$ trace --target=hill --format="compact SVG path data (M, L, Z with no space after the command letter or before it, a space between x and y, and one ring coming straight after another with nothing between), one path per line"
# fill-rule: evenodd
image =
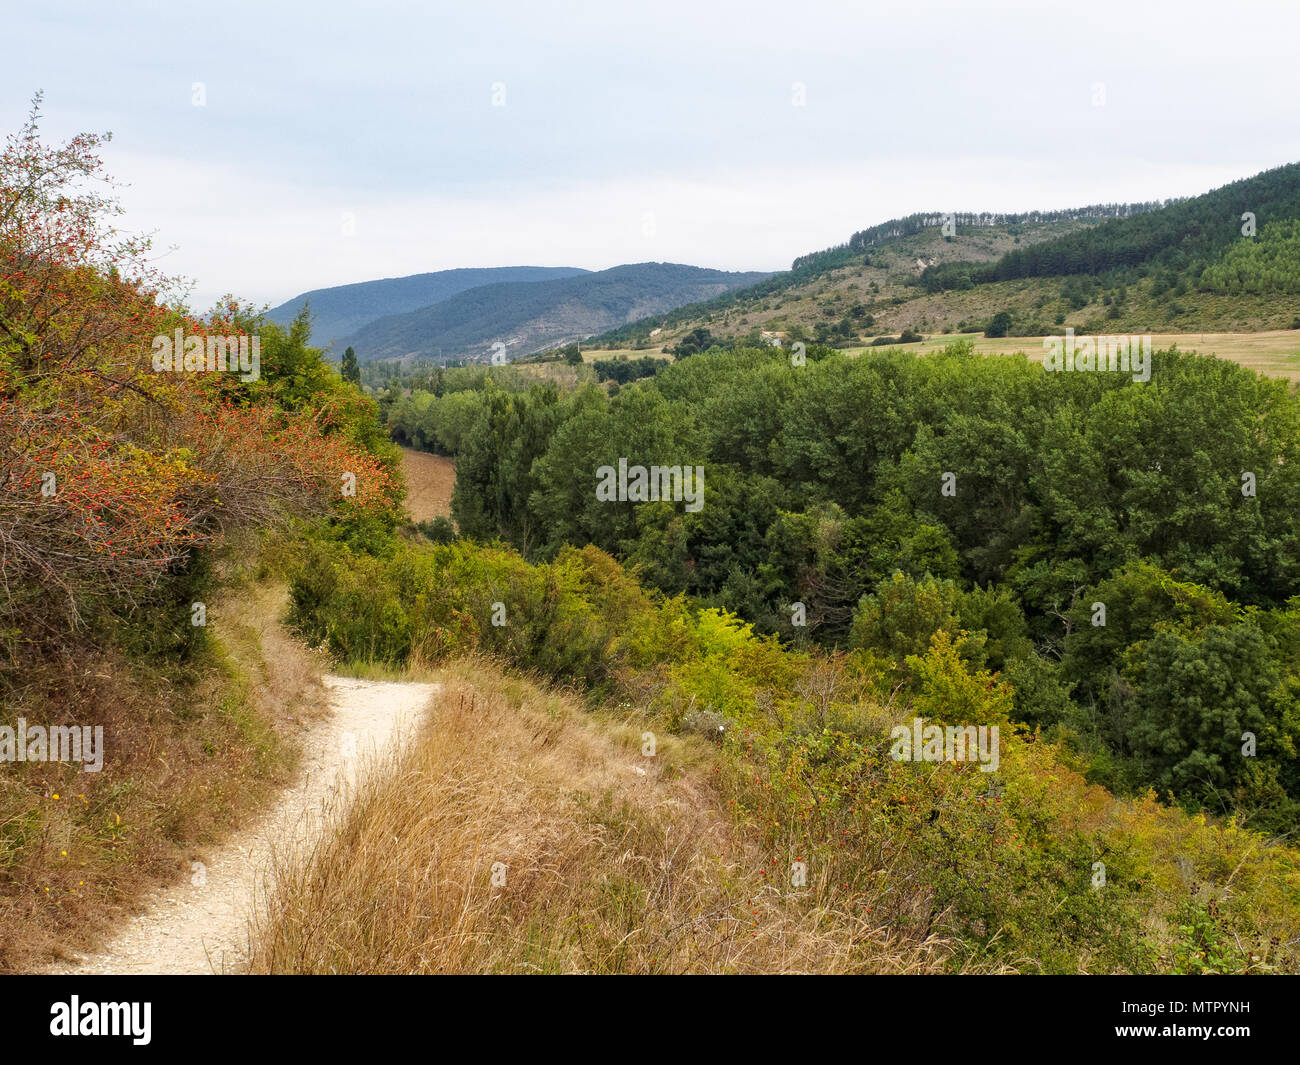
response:
M495 283L544 281L577 276L588 272L578 267L518 267L454 269L317 289L296 296L268 312L267 318L278 325L288 325L308 302L313 316L312 343L323 347L377 319L430 306L471 288Z
M1041 336L1070 327L1082 333L1249 332L1293 328L1300 320L1300 241L1293 236L1300 217L1300 164L1289 164L1187 199L1014 215L930 213L892 220L854 234L847 243L795 259L791 270L753 287L612 330L596 340L608 349L674 349L691 333L691 347L739 338L823 341L845 348L911 330L926 334L983 332L1002 311L1006 336Z
M434 305L370 322L340 342L354 347L360 360L403 357L482 360L490 358L500 343L507 358L530 354L554 345L580 340L612 327L709 298L764 280L769 275L756 272L728 272L667 263L640 263L555 280L493 284L471 289Z
M1055 239L1097 225L1102 219L1154 209L1153 204L1097 205L1073 210L1016 215L918 214L889 221L854 234L847 243L797 258L790 270L743 289L610 330L597 340L609 348L671 347L692 330L703 327L719 339L748 336L756 342L764 329L789 335L793 339L845 340L881 332L898 316L893 310L918 297L916 283L926 269L945 263L994 264L1010 251ZM944 221L950 216L953 229L945 236Z
M1011 252L995 264L967 272L971 282L978 283L1033 277L1100 274L1139 267L1162 267L1195 279L1243 238L1253 239L1260 227L1300 217L1300 164L1290 164L1229 184L1196 197L1178 201L1139 216L1114 219L1085 232L1072 234L1036 247ZM927 288L961 287L964 272L941 266L927 272Z
M1067 326L1086 332L1260 331L1293 328L1300 322L1300 243L1291 237L1300 215L1300 163L1279 167L1137 216L1121 218L1005 255L997 262L974 265L943 263L928 267L918 281L929 301L913 303L914 312L941 307L945 327L963 314L969 326L978 326L979 317L1006 310L1011 335L1029 335Z

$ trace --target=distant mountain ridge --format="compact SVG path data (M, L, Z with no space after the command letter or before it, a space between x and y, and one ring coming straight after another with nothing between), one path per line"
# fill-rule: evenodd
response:
M360 360L414 356L445 360L484 360L500 349L508 360L587 337L604 330L760 282L771 275L763 272L728 272L670 263L640 263L550 280L504 282L471 288L432 305L370 321L338 342L355 348Z
M322 348L377 319L430 306L473 288L496 283L529 283L573 277L590 272L581 268L520 266L493 268L462 268L368 281L313 290L298 295L268 312L268 320L286 326L309 303L312 316L312 342Z

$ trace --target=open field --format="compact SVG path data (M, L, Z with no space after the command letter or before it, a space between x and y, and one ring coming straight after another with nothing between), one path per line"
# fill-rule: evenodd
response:
M586 350L582 352L583 361L589 364L598 361L610 360L621 356L632 358L652 357L666 359L671 359L671 356L661 351L660 347L650 347L652 348L636 349L629 348L619 349L596 349Z
M541 382L551 382L563 389L575 387L582 381L595 379L594 371L578 366L572 366L562 361L537 363L517 362L509 364L520 371L532 375Z
M402 470L408 486L407 508L413 520L419 522L430 520L442 516L449 517L451 512L451 495L456 480L454 459L402 447Z
M1300 381L1300 332L1293 329L1251 333L1184 333L1152 334L1152 343L1155 350L1166 349L1176 344L1180 350L1230 359L1246 367L1269 375L1285 377L1293 381ZM985 338L981 333L968 334L949 334L930 336L923 342L905 346L919 354L940 349L958 339L974 340L976 352L988 354L1011 354L1023 352L1032 359L1042 359L1044 337ZM853 348L845 350L853 355L874 349L869 348Z
M1181 350L1230 359L1259 372L1300 382L1300 330L1285 329L1259 332L1219 333L1173 333L1151 334L1154 349L1164 349L1176 344ZM985 338L982 333L930 334L923 342L901 346L920 354L938 350L960 339L972 340L978 353L1003 355L1023 352L1033 359L1041 359L1044 337ZM639 358L648 356L668 358L657 349L605 349L583 351L584 362L620 357ZM842 350L847 354L860 354L865 351L882 350L869 347L850 347Z

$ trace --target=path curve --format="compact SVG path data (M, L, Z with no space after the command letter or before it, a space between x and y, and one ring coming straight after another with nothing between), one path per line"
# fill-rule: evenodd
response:
M45 969L50 974L204 974L241 971L247 964L249 922L258 899L265 899L271 856L319 837L324 809L342 785L355 783L357 769L401 734L410 734L438 688L437 684L377 682L328 675L322 679L330 693L334 712L305 733L298 777L280 795L277 804L256 823L212 851L203 873L155 892L102 952Z

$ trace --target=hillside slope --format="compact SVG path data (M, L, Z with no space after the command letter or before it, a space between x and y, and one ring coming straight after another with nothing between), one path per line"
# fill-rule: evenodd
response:
M918 973L998 971L998 964L955 959L953 942L925 926L925 888L898 887L908 921L873 915L884 890L859 891L852 908L828 889L822 869L811 874L811 887L794 884L754 826L732 817L721 782L723 757L701 737L658 734L650 755L640 725L590 710L578 697L545 689L472 659L451 662L437 675L443 683L422 726L363 779L349 807L332 809L323 843L284 868L253 938L252 973L496 973L651 974L678 973Z
M1019 278L1098 273L1147 264L1157 264L1179 270L1192 270L1213 261L1244 236L1243 227L1248 214L1257 230L1268 224L1300 217L1300 163L1279 167L1138 216L1114 219L1083 233L1072 234L1033 248L1010 253L994 266L974 273L973 281L998 281Z
M759 282L769 274L719 271L669 263L643 263L625 265L576 277L529 283L492 284L469 290L440 303L404 314L390 316L366 325L341 342L356 348L359 360L413 356L433 358L482 360L502 349L507 358L530 354L550 346L583 339L608 328Z
M1292 328L1300 321L1300 242L1290 236L1300 217L1300 164L1287 164L1188 199L1130 204L1101 204L1072 210L1014 215L929 213L895 219L856 233L844 244L795 259L792 270L753 287L610 330L595 341L607 349L674 349L687 335L703 329L693 346L737 338L823 341L847 348L910 329L926 334L984 331L999 312L1007 312L1009 335L1040 336L1070 327L1084 333L1248 332Z
M313 317L312 344L325 346L379 318L429 306L472 288L497 283L526 283L578 276L587 272L579 267L518 267L454 269L318 289L300 294L268 312L268 320L286 326L309 303Z
M897 219L896 232L882 230L876 243L865 250L848 250L848 245L800 258L791 271L775 275L759 283L612 329L597 338L596 343L607 348L672 348L681 337L698 328L705 328L717 339L750 336L757 342L760 330L771 330L795 339L849 339L886 331L901 307L918 297L917 281L928 267L945 263L993 263L1015 248L1049 240L1097 224L1087 217L984 225L957 225L954 238L945 238L940 223L914 229Z

